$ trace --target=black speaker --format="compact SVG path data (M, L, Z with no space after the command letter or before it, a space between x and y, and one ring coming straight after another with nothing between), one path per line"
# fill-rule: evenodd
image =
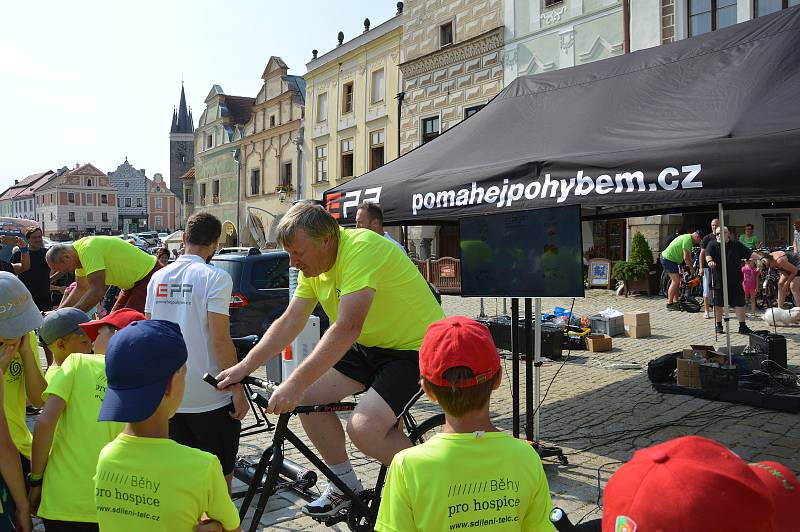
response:
M750 348L760 353L764 353L769 361L767 364L769 372L777 372L786 371L787 365L787 348L786 339L784 336L772 333L767 330L760 330L751 332L749 339L749 344Z
M564 332L563 327L547 323L542 323L542 343L541 356L546 357L552 360L559 360L562 356L562 352ZM479 319L476 319L488 327L491 333L495 344L497 348L511 351L511 318L504 316L498 316ZM520 347L520 351L524 354L526 342L525 337L524 319L520 319L518 325Z

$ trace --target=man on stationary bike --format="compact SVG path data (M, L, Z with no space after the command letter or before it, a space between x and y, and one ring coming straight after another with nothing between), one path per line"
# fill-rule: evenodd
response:
M297 288L287 310L270 327L261 340L240 363L218 374L220 389L236 383L277 354L302 331L318 300L333 323L314 350L271 396L267 412L277 414L289 412L301 404L321 404L339 401L349 395L365 392L347 424L347 432L352 442L364 453L388 465L398 451L411 446L409 439L396 426L396 419L419 388L418 352L428 325L445 317L425 280L399 248L386 239L367 229L342 229L330 214L314 202L299 202L289 209L277 226L277 240L289 254L291 265L300 269ZM328 466L356 493L362 488L347 456L343 427L335 413L317 413L300 417L304 429ZM332 483L319 498L304 507L304 512L316 518L332 515L350 504Z

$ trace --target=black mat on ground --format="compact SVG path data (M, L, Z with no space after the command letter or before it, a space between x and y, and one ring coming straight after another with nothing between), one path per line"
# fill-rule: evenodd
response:
M678 352L668 354L648 362L648 376L654 389L661 393L665 393L687 395L709 400L729 402L773 410L795 413L800 412L800 389L796 386L788 386L778 378L772 377L765 374L740 377L738 390L707 390L680 386L676 383L675 374L678 359L682 353Z

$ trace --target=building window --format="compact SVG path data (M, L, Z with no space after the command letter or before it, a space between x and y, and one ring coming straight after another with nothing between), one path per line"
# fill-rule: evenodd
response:
M71 211L68 214L68 221L73 222L75 222L75 212Z
M322 93L317 96L316 123L326 122L327 118L327 93Z
M91 178L87 178L86 186L88 187L92 187L92 180Z
M689 18L689 37L694 36L736 24L737 0L689 0L688 10Z
M785 245L785 243L792 240L790 225L790 218L788 214L772 214L768 215L762 215L764 224L764 245L768 247L776 247Z
M130 198L125 198L125 207L129 207L128 208L132 206L132 199Z
M143 206L142 198L137 198L136 205L139 209L140 208Z
M220 199L220 181L218 180L213 180L212 183L212 189L213 203L219 203Z
M101 204L107 205L108 203L108 198L107 194L101 194Z
M102 222L108 222L108 213L106 212L102 212L101 214L101 218Z
M52 204L54 200L54 195L52 192L50 195L50 204Z
M470 107L464 109L464 119L466 119L470 117L476 113L484 107L486 106L484 105L479 105Z
M187 204L192 205L193 203L193 190L191 189L185 189L184 192L184 202Z
M424 144L431 141L435 138L440 135L439 117L439 116L422 119L422 143Z
M161 227L163 224L163 220L161 215L156 215L155 218L155 224L157 227Z
M50 220L53 221L54 219L54 213L52 212L50 212Z
M341 140L341 165L340 178L353 177L353 138Z
M328 174L327 155L328 149L327 145L316 146L315 153L315 182L326 182L328 179Z
M282 164L281 173L281 186L285 187L287 186L291 186L292 182L292 162L286 162Z
M755 0L755 16L757 17L766 15L794 6L800 5L800 0Z
M213 143L213 138L212 134L208 134L206 137L206 149L211 148Z
M270 115L270 128L275 127L275 123L276 123L274 115Z
M75 203L75 193L70 192L69 194L68 192L68 203Z
M201 205L205 205L206 201L206 189L207 187L205 183L204 183L200 185L200 203Z
M86 196L87 201L87 205L93 205L94 203L94 194L90 193L89 192Z
M163 205L161 197L157 197L156 199L155 197L155 208L158 209L162 209L162 205Z
M563 3L564 0L544 0L544 7L548 8L554 6L558 4Z
M348 82L343 85L342 94L342 113L344 114L352 112L353 108L353 91L354 89L353 82Z
M370 171L380 167L384 165L385 156L384 151L385 134L383 129L370 132Z
M376 103L384 101L385 86L384 83L384 69L380 69L372 72L371 85L371 103Z
M260 190L260 169L251 169L250 184L250 194L255 195L259 194Z
M440 25L440 33L439 31L440 39L440 48L453 44L453 22L447 22L447 23Z
M86 221L89 222L93 222L93 213L92 211L88 211L86 214Z

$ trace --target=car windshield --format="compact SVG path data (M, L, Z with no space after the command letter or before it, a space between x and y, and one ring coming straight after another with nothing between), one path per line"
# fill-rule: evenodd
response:
M239 290L239 282L244 262L235 260L222 260L215 257L212 259L211 264L227 272L231 277L233 281L233 291L235 292Z

